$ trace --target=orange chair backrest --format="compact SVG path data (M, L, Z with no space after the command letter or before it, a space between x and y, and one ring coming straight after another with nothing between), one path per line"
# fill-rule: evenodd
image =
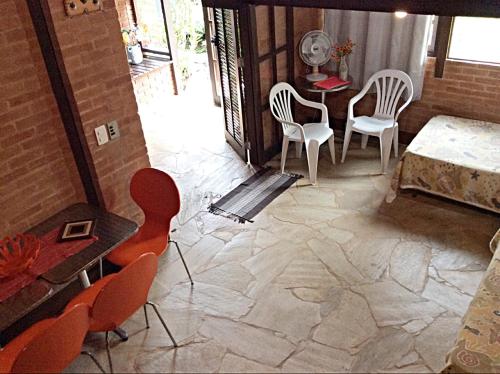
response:
M89 307L84 304L78 304L57 318L53 320L54 322L43 329L33 338L19 354L14 362L12 369L12 373L51 373L62 372L80 354L83 342L89 327Z
M116 274L113 277L102 289L96 297L91 313L92 318L99 326L103 326L103 330L111 331L115 329L119 326L141 307L147 302L148 294L158 268L158 257L153 253L149 252L143 254Z
M159 220L168 225L170 224L170 220L180 211L180 195L175 181L166 173L157 169L151 168L145 168L136 172L132 178L130 186L130 192L132 197L145 213L146 219L145 225L150 220L157 221Z

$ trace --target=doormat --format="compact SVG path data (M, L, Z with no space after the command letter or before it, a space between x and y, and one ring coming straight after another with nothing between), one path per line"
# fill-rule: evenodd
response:
M257 215L257 214L295 182L304 176L293 174L283 174L271 168L264 168L239 185L215 203L209 205L209 212L218 215L233 219L241 223L249 222L253 222L251 219Z

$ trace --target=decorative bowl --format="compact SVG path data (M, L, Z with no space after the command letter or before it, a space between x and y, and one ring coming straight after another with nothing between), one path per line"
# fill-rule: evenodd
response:
M31 234L17 234L14 238L7 237L0 241L0 279L8 277L16 274L21 273L30 267L38 256L40 251L40 240L35 236Z

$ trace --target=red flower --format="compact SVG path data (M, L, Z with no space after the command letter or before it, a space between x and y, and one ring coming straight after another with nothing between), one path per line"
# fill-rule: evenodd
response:
M355 45L352 41L351 39L347 39L344 43L336 44L334 47L335 51L332 54L332 59L333 59L338 62L340 61L341 57L346 56L347 56L352 53L353 48Z

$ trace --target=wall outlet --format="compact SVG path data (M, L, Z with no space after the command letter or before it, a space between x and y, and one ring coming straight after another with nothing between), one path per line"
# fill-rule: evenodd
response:
M117 121L116 120L110 121L112 122L107 123L107 128L110 140L112 140L117 138L121 135L120 134Z
M108 142L109 140L108 133L105 125L102 125L94 129L96 135L97 143L99 146L104 144Z

